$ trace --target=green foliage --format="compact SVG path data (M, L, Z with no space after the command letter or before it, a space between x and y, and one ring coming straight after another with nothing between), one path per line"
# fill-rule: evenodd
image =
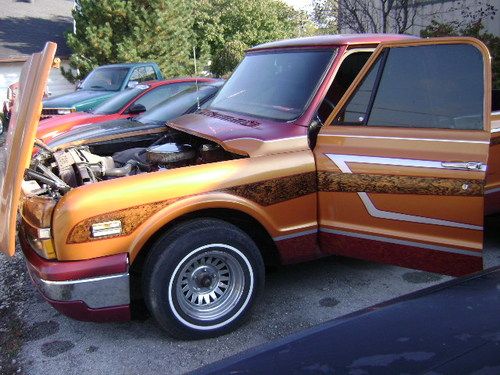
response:
M156 61L166 77L190 74L194 72L192 53L195 46L199 66L207 66L210 60L214 62L214 73L222 75L232 71L241 58L243 50L254 45L274 40L312 34L315 28L305 13L297 11L279 0L194 0L189 2L184 0L99 0L79 0L77 9L72 12L77 25L76 34L70 33L66 34L67 42L73 53L70 59L71 68L79 70L79 77L73 77L70 71L62 71L66 77L73 80L86 76L91 70L99 65L122 62Z
M312 4L313 4L312 18L314 22L318 27L318 32L321 34L336 34L338 31L338 9L339 7L338 0L313 0Z
M291 38L299 36L311 35L314 31L314 27L304 12L297 11L280 0L195 0L195 23L194 28L199 55L206 60L212 59L213 63L211 68L212 72L218 75L223 75L233 70L243 55L243 49L259 44L279 39Z
M484 26L479 18L464 25L462 25L457 22L450 22L446 23L433 20L430 25L421 31L421 36L424 37L459 36L468 36L477 38L484 42L488 48L492 57L492 83L494 89L500 89L500 38L490 33L484 32Z
M64 76L74 80L86 76L91 70L99 65L122 62L155 61L160 67L165 76L185 75L192 73L191 48L193 37L193 24L192 11L190 3L182 0L136 0L132 1L120 0L80 0L78 8L72 12L77 25L76 34L70 33L66 35L67 42L73 53L70 59L71 67L79 70L79 76L73 78L70 71L63 71Z
M228 42L213 57L211 68L212 73L218 76L224 76L231 72L234 68L242 59L244 55L245 50L249 47L240 40L232 40Z

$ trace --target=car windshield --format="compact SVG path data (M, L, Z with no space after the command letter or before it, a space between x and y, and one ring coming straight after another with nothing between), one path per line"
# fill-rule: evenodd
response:
M194 86L173 96L150 110L139 116L135 120L144 123L165 123L165 122L185 114L188 110L196 106L199 100L200 105L215 94L219 88L219 86L206 85L201 85L198 90Z
M95 114L102 115L113 114L118 112L128 103L133 99L150 87L147 85L137 85L132 89L126 90L114 96L99 106L94 109L93 113Z
M85 79L82 83L79 89L83 90L112 91L116 91L120 90L127 75L129 70L128 68L108 67L106 68L98 68L91 72Z
M303 113L319 82L326 70L336 50L330 49L326 50L303 50L299 51L252 53L247 55L215 98L209 108L228 111L254 116L268 118L281 121L289 121L298 117Z

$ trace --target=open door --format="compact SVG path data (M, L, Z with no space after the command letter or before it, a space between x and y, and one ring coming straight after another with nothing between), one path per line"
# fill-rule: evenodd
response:
M318 166L319 196L320 242L324 252L453 275L461 275L482 269L483 225L483 196L490 138L491 76L489 52L483 43L471 38L437 38L381 43L320 131L314 152Z

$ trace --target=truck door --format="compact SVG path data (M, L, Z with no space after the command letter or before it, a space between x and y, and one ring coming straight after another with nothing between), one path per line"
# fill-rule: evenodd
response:
M491 76L489 52L482 43L472 38L439 38L433 39L389 42L380 44L321 129L314 152L318 171L320 242L324 252L453 275L461 275L482 269L483 225L483 195L490 137Z

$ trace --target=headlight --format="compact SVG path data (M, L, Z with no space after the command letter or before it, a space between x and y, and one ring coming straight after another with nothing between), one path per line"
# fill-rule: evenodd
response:
M56 255L52 239L51 226L51 219L53 210L56 204L55 200L48 198L34 196L24 198L20 207L20 210L22 218L22 226L24 234L30 245L36 252L37 254L46 259L52 259L56 258Z

